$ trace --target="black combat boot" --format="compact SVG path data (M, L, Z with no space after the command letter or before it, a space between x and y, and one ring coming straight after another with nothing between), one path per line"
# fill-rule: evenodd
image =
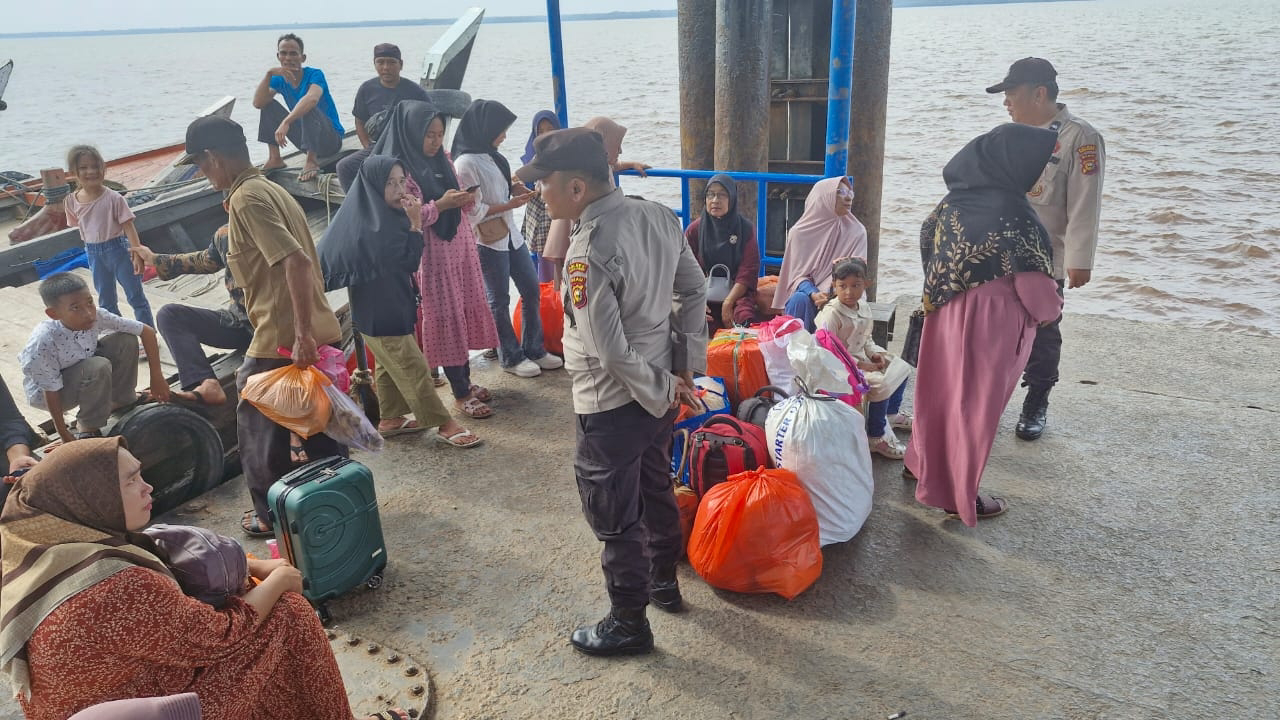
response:
M585 625L574 631L571 636L571 643L578 650L586 654L598 656L606 656L644 654L651 652L654 647L654 639L643 607L637 609L615 607L597 624Z
M1025 398L1020 416L1015 429L1015 433L1018 438L1029 441L1035 440L1041 437L1046 427L1048 399L1051 388L1039 389L1030 387Z
M655 568L651 581L650 594L650 602L661 610L671 613L681 612L684 608L675 566L671 566L660 570Z

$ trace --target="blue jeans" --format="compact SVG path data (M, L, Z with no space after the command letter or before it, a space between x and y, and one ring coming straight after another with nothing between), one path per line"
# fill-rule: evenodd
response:
M144 294L141 277L134 274L128 239L122 236L100 243L86 243L86 254L94 285L98 293L98 306L116 315L120 315L117 291L117 283L124 288L127 301L132 308L135 319L154 328L155 323L150 305Z
M815 320L818 313L817 307L807 292L802 288L790 296L785 304L785 313L802 321L806 330L811 333L816 332Z
M908 382L904 380L900 386L886 400L869 403L866 421L866 431L869 438L877 438L888 434L888 416L899 412Z
M482 245L477 245L488 302L498 332L500 360L503 367L513 367L526 359L536 360L546 355L540 315L540 291L538 278L527 245L503 250L495 250ZM510 315L509 283L514 283L522 300L522 338L516 338Z

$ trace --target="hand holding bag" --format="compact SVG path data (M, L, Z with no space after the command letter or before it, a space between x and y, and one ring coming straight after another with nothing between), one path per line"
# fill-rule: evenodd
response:
M733 285L728 266L723 264L717 264L710 269L706 282L706 289L707 303L723 303L727 297ZM717 275L717 269L723 269L723 276Z

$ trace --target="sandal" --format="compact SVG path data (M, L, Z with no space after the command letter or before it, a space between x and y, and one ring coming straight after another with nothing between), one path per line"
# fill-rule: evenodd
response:
M1008 508L1008 503L1003 497L987 496L985 503L982 495L978 495L975 500L977 519L989 519L1004 514ZM956 511L946 511L949 516L960 516Z
M365 720L410 720L410 714L403 712L391 709L378 712L366 717Z
M242 519L241 528L246 535L252 538L269 538L274 537L274 531L271 526L266 524L259 518L254 510L249 510L244 512Z
M448 380L441 375L437 374L433 374L432 379L434 387L438 388L443 387L448 384Z
M309 456L305 449L304 441L300 436L291 433L289 449L290 453L290 461L295 464L304 464L309 462Z
M418 432L425 430L426 428L419 426L416 421L405 417L401 417L397 425L384 429L380 423L378 429L379 434L384 438L388 438L400 435Z
M484 351L483 356L486 359L490 360L494 360L498 359L498 352L496 348L491 348Z
M452 435L446 436L438 432L435 435L435 440L453 447L465 449L475 447L483 443L483 441L468 430L464 428ZM461 438L468 436L472 438L469 442L461 442Z
M95 439L104 437L100 430L93 430L89 431L77 432L72 436L77 440L90 439Z
M469 389L472 397L484 403L492 402L493 398L492 394L488 389L478 385L472 384Z
M913 418L909 413L901 412L888 416L888 422L892 428L911 430L913 423Z
M485 419L491 417L493 413L492 409L488 405L476 398L470 398L457 407L462 413L473 419Z

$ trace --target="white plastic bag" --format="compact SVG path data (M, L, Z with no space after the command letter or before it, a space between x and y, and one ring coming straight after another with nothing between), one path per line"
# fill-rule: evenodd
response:
M730 405L725 384L721 378L705 376L701 376L694 379L696 397L703 405L703 412L698 414L711 413L728 413Z
M782 389L791 396L799 392L795 384L795 373L787 354L787 349L791 339L795 333L808 333L799 319L789 316L779 316L761 325L758 343L771 384Z
M385 440L368 419L359 405L348 395L330 384L325 386L325 391L330 400L331 410L329 421L324 430L324 434L340 443L356 449L372 452L382 451Z
M809 493L817 515L821 546L850 540L860 530L871 510L873 491L872 465L863 416L849 405L832 398L801 394L785 400L771 409L766 420L766 434L775 466L794 471Z
M814 393L820 390L835 396L849 394L853 390L848 380L849 372L841 360L833 353L820 345L811 333L802 330L789 335L790 341L787 347L788 358L797 379L807 392Z

